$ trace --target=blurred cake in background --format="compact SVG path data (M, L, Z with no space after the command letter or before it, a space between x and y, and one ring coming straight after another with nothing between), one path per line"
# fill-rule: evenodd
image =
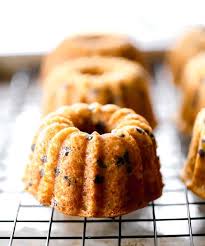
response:
M190 59L194 56L200 52L205 50L205 28L203 27L196 27L185 33L182 37L180 37L169 51L167 57L168 63L170 66L172 73L173 77L173 81L175 84L180 86L182 78L183 71L184 67L189 60Z
M146 71L141 65L123 58L115 57L105 57L93 56L91 57L83 57L68 61L56 67L47 77L43 84L43 113L46 114L55 110L60 106L67 105L78 102L88 103L97 102L104 104L115 104L124 107L132 108L137 113L145 117L152 127L156 127L156 122L152 107L149 91L149 77Z
M68 60L84 56L91 56L95 55L106 56L123 57L133 61L136 61L145 66L145 61L144 57L142 53L133 43L127 36L120 35L114 34L87 34L85 35L81 35L70 37L66 39L62 42L49 54L43 58L41 69L41 78L44 79L48 74L55 66L60 64Z
M181 177L184 182L190 190L191 190L200 197L205 199L205 109L203 108L198 115L196 119L194 127L192 140L189 151L186 163L181 174Z
M202 52L195 56L185 65L184 72L182 76L182 81L181 85L182 89L181 91L182 95L182 103L178 119L178 124L181 131L185 133L191 134L192 132L193 125L198 112L202 109L201 108L205 107L205 52Z

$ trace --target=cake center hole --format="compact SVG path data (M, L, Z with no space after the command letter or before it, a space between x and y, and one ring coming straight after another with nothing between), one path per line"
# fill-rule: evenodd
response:
M91 75L98 76L103 74L105 72L101 70L103 69L101 69L97 67L90 67L88 68L83 68L80 70L81 74Z
M83 121L79 124L79 121L76 125L79 130L85 132L89 134L91 134L95 131L99 133L100 134L104 134L109 132L109 130L108 130L106 125L105 122L101 121L100 120L96 122L92 122L92 121L88 119L86 119Z

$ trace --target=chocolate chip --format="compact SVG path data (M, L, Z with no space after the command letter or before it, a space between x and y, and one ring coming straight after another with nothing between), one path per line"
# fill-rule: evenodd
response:
M123 157L126 163L127 163L131 162L129 160L129 154L127 150L124 154L124 157Z
M205 158L205 150L201 149L198 151L199 156L203 158L204 156Z
M57 177L60 173L60 171L58 167L54 169L55 174Z
M36 144L32 144L31 147L32 152L34 152Z
M33 184L31 180L28 184L28 187L31 187Z
M107 168L107 167L103 161L101 160L103 159L98 159L97 161L97 165L101 168Z
M104 176L98 175L96 175L94 181L95 184L102 184L104 181Z
M129 175L132 171L132 166L128 165L127 168L127 172Z
M47 156L45 155L40 158L43 163L46 163L47 161Z
M127 173L131 173L132 171L132 167L130 162L129 155L128 151L125 151L124 155L120 157L117 157L116 166L119 167L125 165L126 167Z
M90 140L94 137L92 135L88 134L87 134L86 138L89 140Z
M68 155L70 152L71 148L67 146L65 146L62 150L62 154L66 156L68 156Z
M124 136L125 138L125 133L124 135L123 133L118 136L123 138Z
M142 128L136 127L136 131L140 133L141 134L145 134L145 132Z
M154 134L148 130L143 130L153 139L155 139Z
M68 186L72 185L76 183L76 180L75 179L70 177L66 175L63 177L66 182L68 185Z
M128 165L129 161L129 155L128 151L124 151L126 152L122 155L124 156L117 157L116 164L116 166L120 167L121 166L126 164L127 163Z
M125 163L124 158L122 157L118 157L116 163L116 164L118 167L124 165Z

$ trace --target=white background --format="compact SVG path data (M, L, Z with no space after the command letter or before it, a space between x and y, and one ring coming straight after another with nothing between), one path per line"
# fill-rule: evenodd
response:
M5 1L0 1L0 54L27 53L39 53L47 51L55 47L57 43L65 37L74 33L85 32L116 32L125 33L134 36L139 43L144 48L155 48L167 46L183 29L191 25L205 24L205 1L201 0L181 0L175 1L157 0L153 1L145 0L141 1L133 0L106 0L100 1L94 0L56 1L28 1L13 1L9 0Z

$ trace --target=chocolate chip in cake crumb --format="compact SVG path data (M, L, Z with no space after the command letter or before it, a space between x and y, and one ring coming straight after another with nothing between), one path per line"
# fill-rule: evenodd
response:
M57 177L60 173L60 171L58 167L54 169L54 172Z
M124 135L123 133L118 136L122 138L125 137L125 133Z
M34 184L33 183L31 180L28 184L28 187L30 187Z
M125 165L128 173L131 173L132 171L132 167L130 163L129 155L128 151L124 151L126 152L122 155L124 156L117 157L116 164L116 166L120 167L121 166Z
M155 137L153 133L151 131L149 135L152 139L155 139Z
M136 127L136 131L140 133L141 134L145 134L145 132L142 128Z
M127 173L130 174L132 171L132 166L130 165L128 165L126 169L127 169Z
M122 155L124 156L121 156L117 157L116 164L116 166L120 167L121 166L127 164L129 164L129 155L128 151L124 151L126 152Z
M123 157L117 157L116 164L116 166L120 167L121 166L125 164L125 161Z
M203 158L205 157L205 150L201 149L198 151L199 156Z
M98 159L97 161L97 165L101 168L107 168L107 165L101 160L103 159Z
M63 177L66 182L67 182L68 186L72 185L76 183L76 180L75 179L70 177L66 175Z
M47 157L48 156L44 155L40 158L43 163L46 163L47 161Z
M64 156L68 156L69 152L70 154L71 148L67 146L66 146L62 149L62 153Z
M93 135L87 134L86 138L90 141L93 137Z
M98 175L96 175L94 181L95 184L102 184L104 181L104 176Z
M125 151L124 156L123 157L126 163L129 164L130 162L129 158L129 154L128 151Z
M32 152L34 152L36 144L32 144L31 147Z
M153 133L146 129L147 130L143 130L151 137L149 138L155 139L155 137Z

